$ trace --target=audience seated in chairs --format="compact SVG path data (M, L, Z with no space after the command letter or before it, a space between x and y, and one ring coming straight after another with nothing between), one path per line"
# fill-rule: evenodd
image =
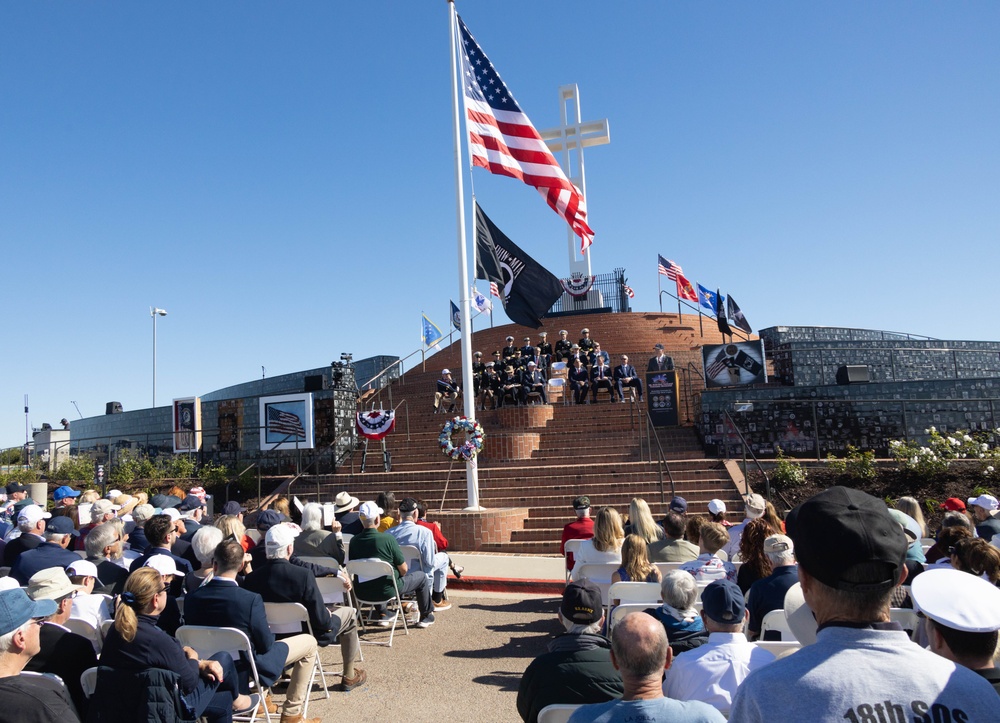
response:
M765 539L763 548L772 568L769 575L755 582L750 586L747 604L749 613L747 628L749 638L752 640L760 637L762 620L770 611L783 609L785 597L789 589L798 582L798 571L794 555L794 545L791 539L784 535L771 535ZM741 568L747 564L745 561Z
M637 390L639 403L643 403L643 383L634 366L630 364L628 355L621 355L621 363L613 369L613 376L618 396L620 402L624 402L624 388L632 388Z
M583 360L579 358L575 358L568 373L568 379L570 387L574 395L574 400L576 404L585 404L587 400L587 395L590 389L590 376L583 364Z
M621 563L621 548L624 538L624 533L620 514L613 507L603 507L598 512L594 526L594 538L583 540L575 557L574 575L581 565L595 563Z
M699 530L699 556L694 560L683 564L680 569L694 575L696 582L705 583L721 579L728 579L735 582L737 574L735 566L731 563L723 560L716 554L729 538L722 526L715 523L706 522Z
M526 368L522 374L522 379L524 398L524 402L527 403L535 396L539 397L542 404L547 404L546 389L547 380L544 373L538 370L535 361L529 361Z
M496 409L499 403L501 384L500 378L497 374L494 362L488 362L480 382L479 403L479 409L483 410L490 409Z
M123 710L123 693L135 693L134 686L120 686L123 676L138 676L153 668L175 673L181 699L192 719L204 716L209 722L231 720L233 712L248 712L257 706L258 699L238 693L238 676L231 656L227 653L220 653L201 661L194 650L182 647L176 640L157 627L156 620L164 607L167 589L156 569L139 568L130 575L116 612L114 625L109 629L102 652L97 688L90 704L97 712L96 719L91 712L91 721L136 721L137 710ZM167 683L172 677L163 680L163 689L141 689L141 696L161 695L168 701L174 695Z
M645 613L652 616L661 623L669 639L669 644L674 655L696 648L705 643L708 635L701 617L695 606L698 596L697 586L691 574L681 570L673 570L664 575L661 584L661 598L663 602L660 607L646 609Z
M213 562L216 549L225 537L222 530L214 526L202 526L195 533L191 541L193 553L200 563L200 568L189 573L185 576L184 585L185 592L189 593L199 587L212 578L213 574ZM238 537L233 539L238 541Z
M613 384L612 370L608 364L599 359L590 369L590 376L592 403L596 405L598 391L602 389L607 389L611 401L615 401L616 393Z
M432 600L434 612L450 609L451 605L445 597L449 559L446 553L437 551L433 533L426 527L417 524L418 514L418 505L415 499L408 497L400 501L398 508L400 522L388 531L401 546L408 545L415 547L419 553L421 567L432 587Z
M590 515L591 505L589 496L577 496L573 501L573 507L577 518L564 526L561 539L560 553L566 556L566 544L569 540L576 539L584 540L594 538L594 522ZM567 569L572 570L576 560L572 555L567 558Z

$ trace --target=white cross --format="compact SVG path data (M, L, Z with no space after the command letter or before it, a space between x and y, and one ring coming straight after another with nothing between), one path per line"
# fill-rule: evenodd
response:
M576 84L562 86L559 88L562 126L540 131L540 135L554 155L562 150L561 165L565 174L582 192L585 200L589 201L585 183L583 148L610 143L609 123L607 119L597 121L581 122L579 92ZM568 227L568 244L570 276L576 271L589 277L591 273L591 253L579 254L579 238ZM572 150L576 151L576 174L572 172Z

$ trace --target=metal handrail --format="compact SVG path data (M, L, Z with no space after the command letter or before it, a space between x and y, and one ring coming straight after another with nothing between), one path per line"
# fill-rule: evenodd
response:
M651 437L655 440L658 452L658 463L659 485L661 504L666 504L664 488L663 471L666 470L671 489L671 497L676 496L676 491L675 482L661 445L658 435L654 432ZM652 420L647 408L642 416L646 418L647 442L647 446L652 426ZM652 448L649 446L650 456L652 458Z
M764 479L765 483L765 493L766 499L770 501L772 498L772 492L769 479L765 471L760 462L747 442L741 430L733 418L728 409L724 410L726 417L737 433L741 441L743 447L744 461L744 475L746 478L746 456L748 452Z

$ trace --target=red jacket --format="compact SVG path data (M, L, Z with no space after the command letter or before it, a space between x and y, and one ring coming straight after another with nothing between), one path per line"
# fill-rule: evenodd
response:
M446 550L448 546L448 541L443 535L438 525L424 520L417 520L417 524L432 531L434 540L438 551L442 552Z
M592 518L588 517L579 518L565 525L563 529L560 552L565 555L565 544L568 540L575 539L590 539L594 537L594 523ZM572 570L574 565L574 561L571 555L567 562L567 569Z

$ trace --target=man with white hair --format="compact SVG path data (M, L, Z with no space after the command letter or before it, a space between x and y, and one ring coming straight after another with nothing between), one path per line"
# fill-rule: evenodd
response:
M44 540L44 533L47 521L52 515L36 505L29 505L20 511L16 518L18 528L21 534L7 543L3 550L3 564L8 567L13 565L20 554L28 550L38 547Z
M353 668L360 649L355 614L353 607L336 607L331 614L325 605L314 575L304 568L292 564L289 560L291 556L295 539L300 531L297 525L289 523L279 523L268 529L264 541L267 559L261 566L246 576L243 583L244 588L260 595L265 602L293 602L302 604L307 609L313 634L321 648L339 640L345 669L341 690L349 690L363 684L367 678L364 670ZM343 576L348 591L351 583Z
M773 661L774 655L748 641L743 632L748 615L744 596L737 584L726 579L710 583L702 593L702 618L709 635L706 644L675 657L663 683L663 692L667 697L687 701L696 700L709 704L728 717L736 690L751 671Z
M120 535L116 523L105 523L94 528L89 534L85 543L86 560L96 566L98 581L98 592L113 595L118 595L123 591L125 582L129 573L120 563L123 557L123 549L124 543Z
M48 520L44 534L44 541L35 548L22 553L11 567L10 575L22 585L26 585L31 576L40 571L52 567L64 568L81 557L67 548L71 541L77 534L69 517L61 516Z
M295 554L301 556L323 556L335 559L339 565L343 565L345 560L345 553L341 531L342 527L341 523L335 520L330 523L330 530L323 529L323 507L317 503L308 503L303 507L301 524L302 532L296 539L294 545Z
M387 531L402 545L413 545L419 551L421 567L431 584L433 608L435 612L450 609L452 605L445 599L449 558L446 553L437 551L433 534L429 529L418 525L418 506L415 498L407 497L400 501L398 507L400 515L400 523Z
M744 499L745 517L742 522L728 528L729 542L722 548L730 561L739 554L741 536L747 524L752 520L762 517L766 508L766 501L761 494L754 493L749 495Z
M47 676L26 676L20 674L32 658L41 651L40 636L42 621L58 609L56 603L49 599L32 601L22 588L0 591L0 708L9 719L31 723L79 723L80 719L64 685Z
M620 697L623 693L621 678L610 661L611 642L602 633L604 618L600 587L589 580L572 581L565 589L557 616L565 631L548 644L547 651L532 661L523 674L519 686L517 700L518 712L525 723L535 723L539 712L549 704L583 704L607 701Z
M416 593L419 617L414 626L420 628L427 628L435 622L429 578L419 571L410 571L397 541L391 534L378 532L377 528L384 511L373 501L365 501L358 510L364 528L363 532L353 537L350 544L349 556L352 560L375 558L388 562L393 569L394 581L384 577L357 583L357 595L364 599L388 599L394 597L398 588L400 595Z
M789 589L798 582L798 570L794 555L794 545L790 537L780 534L776 534L764 539L764 552L773 567L770 575L754 582L749 589L747 604L749 619L747 629L751 640L759 638L763 617L771 611L783 609L785 596Z
M996 497L989 494L982 494L975 498L969 498L968 505L975 527L978 536L990 542L996 534L1000 534L1000 518L993 517L1000 506Z

